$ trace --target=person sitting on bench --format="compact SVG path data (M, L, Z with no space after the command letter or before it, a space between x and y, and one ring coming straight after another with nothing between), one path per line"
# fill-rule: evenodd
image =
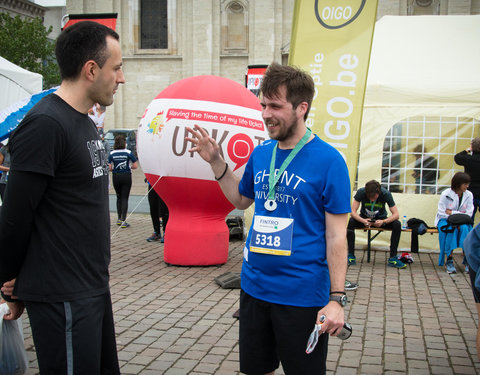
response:
M401 224L399 220L399 213L394 201L392 194L386 189L381 187L380 183L375 180L371 180L363 187L358 190L354 197L351 214L347 228L348 254L348 265L356 265L356 258L354 254L355 236L355 229L367 227L384 228L392 231L390 243L390 257L387 262L388 266L399 268L405 268L406 264L400 261L397 257L397 251L401 233ZM388 204L391 215L389 218L384 204ZM356 213L361 205L360 213Z

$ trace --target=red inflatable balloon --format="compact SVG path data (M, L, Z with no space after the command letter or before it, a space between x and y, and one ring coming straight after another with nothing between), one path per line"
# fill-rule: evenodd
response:
M225 222L226 215L234 208L224 196L214 177L209 164L197 154L188 151L193 145L184 139L188 135L185 128L197 124L206 130L220 145L222 155L236 175L241 177L248 159L254 148L268 137L261 115L261 109L258 98L243 86L229 79L213 76L197 76L179 81L166 88L149 104L140 123L137 137L139 160L148 180L168 206L170 215L165 234L164 261L168 263L178 265L212 265L225 263L228 258L229 232Z

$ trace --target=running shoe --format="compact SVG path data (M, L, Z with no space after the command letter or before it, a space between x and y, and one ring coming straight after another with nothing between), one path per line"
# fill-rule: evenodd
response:
M467 265L465 265L465 271L464 272L468 274L469 272L469 266Z
M151 236L146 239L147 242L159 241L161 238L155 231Z
M448 274L451 274L456 273L456 269L454 265L453 259L447 259L446 264L446 270Z
M356 259L355 255L351 254L348 254L348 266L355 265L356 265Z
M345 283L345 290L348 291L352 291L357 289L358 288L358 284L350 281L348 280L346 280Z
M126 228L130 226L130 224L128 224L125 220L123 223L122 221L121 228Z
M161 237L160 239L160 243L164 243L164 237Z
M117 220L116 225L120 226L122 224L122 220Z
M388 266L397 268L402 269L407 267L407 265L401 261L396 257L389 258L387 262Z

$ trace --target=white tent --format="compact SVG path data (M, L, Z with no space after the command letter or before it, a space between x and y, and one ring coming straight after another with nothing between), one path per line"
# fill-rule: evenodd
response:
M458 116L480 120L480 16L385 16L376 23L369 68L362 124L358 179L358 185L362 186L371 179L379 180L382 173L382 156L385 137L392 127L401 120L415 116L435 116L454 117ZM433 226L439 195L397 193L394 197L401 216L421 218ZM439 249L437 236L424 235L420 240L420 248ZM401 248L409 248L410 235L402 235ZM382 235L383 239L388 243L389 235ZM464 169L457 166L458 170Z
M2 88L0 91L0 111L1 111L13 104L24 98L42 91L42 83L43 79L42 75L28 71L12 63L0 56L0 87Z

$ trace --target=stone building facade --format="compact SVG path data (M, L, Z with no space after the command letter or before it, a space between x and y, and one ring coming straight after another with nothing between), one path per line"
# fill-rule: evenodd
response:
M87 0L67 0L67 14L96 13L118 13L117 31L120 35L123 54L123 67L127 83L118 90L113 106L108 108L104 129L117 128L136 128L145 109L154 97L170 84L187 77L199 75L215 75L229 78L244 85L247 65L268 64L273 61L287 63L294 4L293 0ZM416 15L430 14L435 15L480 14L480 0L379 0L377 19L385 15Z
M43 20L46 9L27 0L0 0L0 13L7 13L14 17L18 15L23 18L33 18L37 17Z

